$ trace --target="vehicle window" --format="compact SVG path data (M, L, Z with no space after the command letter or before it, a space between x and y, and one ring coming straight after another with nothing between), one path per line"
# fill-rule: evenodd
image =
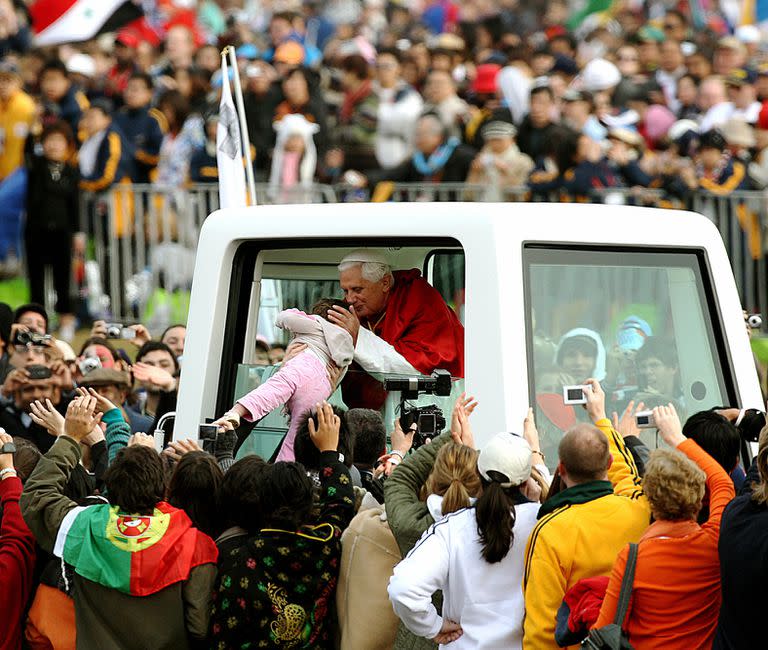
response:
M290 333L275 326L275 318L282 309L296 308L308 313L319 298L342 298L338 279L337 260L344 256L344 249L334 249L327 255L318 249L293 252L289 250L270 253L277 263L264 262L261 277L256 278L256 265L243 269L238 296L238 307L231 320L237 323L240 336L230 352L230 362L223 364L222 372L235 377L222 400L224 408L265 382L277 372L291 338ZM451 250L429 262L430 251L448 242L436 242L431 246L398 247L388 249L402 261L392 260L396 269L423 268L426 279L433 284L452 307L463 305L464 272L462 251ZM369 395L371 390L382 394L383 403L378 407L389 431L399 409L399 394L393 393L387 396L382 387L384 379L396 376L378 373L370 375L353 364L344 377L344 391L337 389L329 401L341 407L357 405L349 401L349 395L355 395L354 383L369 385L362 394ZM239 450L238 455L256 453L266 458L270 457L289 427L287 411L281 407L274 410L257 423L253 431ZM453 400L463 391L463 380L453 381L451 396L445 397L422 395L411 403L418 405L437 405L443 412L443 416L449 423ZM258 313L257 337L245 336L243 322L254 322L253 313ZM258 307L253 304L253 282L258 282ZM347 250L361 245L355 241ZM310 261L302 265L302 255ZM251 350L249 342L254 342L255 350Z
M434 287L439 291L443 298L454 310L464 323L465 283L465 257L463 251L436 251L427 258L427 265L426 276Z
M632 399L648 408L672 402L685 422L687 415L728 402L722 360L722 339L715 336L711 322L719 322L717 315L708 313L707 305L713 305L703 260L696 252L654 253L635 251L610 252L526 247L525 252L529 385L545 455L556 464L557 446L564 431L578 422L588 421L583 407L564 403L563 387L579 385L592 376L601 381L607 396L607 413L620 415ZM651 448L657 447L656 429L642 429L641 437Z

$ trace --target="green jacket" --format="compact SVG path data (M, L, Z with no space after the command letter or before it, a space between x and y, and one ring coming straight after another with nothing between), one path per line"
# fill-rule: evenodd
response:
M424 445L405 459L385 481L384 488L387 520L404 558L434 521L425 502L420 499L420 492L431 472L437 455L441 447L451 440L450 432L446 432L433 440L430 444ZM435 650L438 646L428 639L414 635L400 622L393 650ZM442 593L437 593L432 600L439 611L442 606Z
M75 574L74 585L75 614L78 650L90 650L97 648L120 648L125 650L166 649L183 650L206 638L210 612L210 600L216 572L214 563L194 567L186 581L174 584L150 596L138 598L102 586ZM20 501L23 517L42 549L52 552L58 531L66 514L78 505L62 493L72 471L81 460L80 444L66 436L61 436L40 460L25 485Z

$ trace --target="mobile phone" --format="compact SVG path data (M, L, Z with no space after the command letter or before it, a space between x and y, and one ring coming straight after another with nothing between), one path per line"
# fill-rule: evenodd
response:
M640 411L635 414L636 423L637 427L642 429L655 428L655 422L652 411L648 410L646 411Z
M41 365L31 365L26 367L28 374L30 379L34 380L38 380L47 379L51 377L52 373L51 369L45 366Z
M586 394L587 391L591 391L591 386L587 385L576 385L572 386L563 386L563 400L565 405L582 405L587 403Z

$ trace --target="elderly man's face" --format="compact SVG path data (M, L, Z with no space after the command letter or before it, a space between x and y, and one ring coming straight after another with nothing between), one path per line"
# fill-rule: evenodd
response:
M340 272L340 284L346 302L354 307L355 312L360 319L370 318L383 312L392 286L390 276L386 276L378 282L372 282L362 277L362 265L357 265Z

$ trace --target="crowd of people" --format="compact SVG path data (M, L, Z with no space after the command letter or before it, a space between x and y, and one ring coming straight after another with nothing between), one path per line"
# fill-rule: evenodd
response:
M577 12L564 0L385 2L378 0L145 2L146 18L89 42L35 48L26 1L0 0L0 275L13 275L24 258L33 301L15 310L0 303L0 648L151 648L526 648L576 647L588 637L596 648L613 623L635 648L759 648L768 504L768 429L765 414L735 405L692 414L684 421L666 348L652 341L633 358L640 388L669 398L651 411L664 448L650 451L640 439L631 401L623 418L606 418L622 371L598 378L599 334L566 335L554 354L559 369L589 386L586 408L561 428L539 403L527 414L519 435L504 431L476 446L469 416L482 405L462 394L442 435L416 445L418 428L384 423L378 410L386 396L364 373L425 373L442 368L463 377L464 333L460 321L417 270L392 272L379 252L354 250L338 266L344 300L320 299L309 313L286 309L277 322L294 340L286 351L264 348L265 358L280 368L213 422L211 437L175 439L165 417L175 411L187 327L172 324L155 340L144 325L123 326L97 321L77 353L67 344L74 327L72 236L104 212L80 213L83 194L150 183L176 211L185 208L180 195L189 184L217 182L216 139L223 45L235 45L257 178L269 182L272 197L319 182L370 191L383 201L394 182L469 183L488 200L532 195L587 200L596 189L653 188L682 203L698 190L720 195L768 186L768 64L762 31L734 16L728 1L693 11L688 3L617 1ZM291 423L274 458L237 454L251 423L285 404ZM45 266L52 267L59 337L45 307ZM339 385L348 411L326 403ZM746 442L759 444L756 458L739 458ZM136 227L118 211L118 236ZM551 364L551 341L538 341L535 347ZM628 608L625 577L633 577Z
M225 426L208 450L192 440L172 442L159 454L153 436L132 432L137 414L124 400L128 389L105 340L96 338L88 344L105 364L87 371L74 388L65 385L66 362L56 361L54 383L31 378L37 365L18 367L14 403L4 411L0 436L0 566L2 648L182 648L186 647L377 648L436 647L541 649L573 646L616 621L635 648L757 648L765 531L768 445L764 413L733 408L696 413L684 427L672 405L653 409L656 426L667 447L648 453L626 421L616 430L605 414L605 393L597 380L590 380L586 408L590 423L577 424L562 437L551 477L530 409L519 434L503 432L476 449L469 416L479 404L463 395L456 403L448 432L413 450L414 432L396 425L389 438L379 412L359 408L343 411L320 402L300 416L290 460L272 463L252 454L234 462L235 432ZM173 376L174 353L162 342L147 342L132 372L143 385ZM737 496L730 472L736 459L715 460L732 439L753 441L759 436L759 451ZM625 620L615 620L630 547L638 542L631 606ZM29 305L15 320L14 330L34 334L26 325L41 315ZM28 346L30 356L53 344Z
M768 64L763 33L728 2L712 2L695 11L684 2L617 0L577 12L566 0L543 3L518 0L496 4L478 1L393 2L346 0L299 2L210 1L195 3L158 0L143 19L88 42L38 48L30 36L29 10L24 0L4 0L0 26L0 123L4 132L0 164L0 204L4 211L0 253L5 275L15 273L25 249L33 301L43 302L43 266L52 266L59 315L71 332L71 256L62 245L79 227L104 217L104 211L78 216L78 194L147 182L166 195L171 212L189 210L179 193L191 183L217 182L216 127L221 86L220 50L231 43L236 49L257 181L268 181L272 200L318 182L346 187L342 197L387 199L393 187L384 181L428 183L465 182L476 188L472 197L495 200L537 196L586 200L610 188L652 188L656 199L684 205L697 190L724 196L738 189L763 189L768 182ZM137 205L121 199L116 222L116 236L131 233ZM26 236L22 235L20 216L26 210Z
M176 406L176 392L183 369L186 328L176 324L154 341L145 327L96 322L78 354L48 333L48 315L40 305L0 306L0 503L0 648L284 648L520 648L597 647L619 633L635 648L760 648L762 634L756 624L761 610L768 486L768 429L765 412L733 406L698 412L682 422L674 403L654 405L651 416L663 445L651 451L642 441L632 402L622 418L607 418L614 401L595 377L584 379L584 414L564 431L555 450L543 449L534 408L530 408L518 432L485 433L477 445L470 418L481 403L460 394L443 432L430 436L402 413L389 431L377 409L382 395L360 379L365 373L428 372L446 364L456 379L463 376L463 327L437 291L414 271L392 271L379 251L361 249L347 253L338 266L344 300L320 299L309 314L293 308L280 312L276 323L293 335L281 364L258 386L194 437L162 426ZM239 450L255 421L284 404L291 418L282 443L270 459ZM556 354L576 378L594 370L594 359L573 344ZM111 345L117 336L137 347L135 356ZM328 404L338 385L349 409ZM740 456L758 442L757 457Z

